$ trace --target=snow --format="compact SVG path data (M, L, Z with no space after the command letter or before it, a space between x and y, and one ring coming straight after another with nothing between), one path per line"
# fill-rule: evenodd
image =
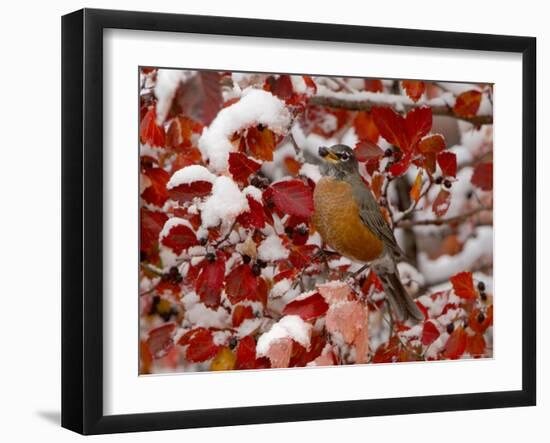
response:
M216 176L203 166L197 165L191 165L178 170L173 174L167 184L167 189L172 189L178 186L185 184L189 184L198 181L203 181L211 183L214 183L216 179Z
M172 217L166 221L159 235L159 239L161 240L167 236L172 228L176 226L182 225L186 226L192 230L194 233L194 230L192 226L189 222L190 221L180 218L176 217Z
M474 264L479 260L483 258L492 261L493 247L493 228L489 226L481 226L476 229L476 237L466 241L461 252L453 256L443 255L434 260L430 260L426 253L420 253L418 259L419 270L424 276L428 284L438 282L445 280L462 271L471 269Z
M292 281L288 278L284 278L273 285L270 292L270 296L274 298L282 297L284 295L290 290L292 285Z
M261 124L268 127L278 134L284 134L291 122L291 117L282 101L270 93L259 89L247 89L240 100L234 104L221 110L212 122L209 127L205 128L199 140L198 145L204 159L209 161L210 167L216 172L225 170L230 152L236 150L229 139L234 133L244 128Z
M157 122L160 126L164 122L169 110L177 89L184 76L184 71L173 69L159 69L157 73L157 78L154 90L155 95L157 98Z
M281 238L277 234L272 234L262 241L257 250L258 254L258 258L264 261L269 262L285 259L289 256L289 251L283 246Z
M315 183L317 183L321 178L322 177L320 171L319 166L309 163L304 163L301 167L298 174L306 177L310 179Z
M217 328L223 329L231 326L231 318L227 311L221 306L214 310L207 307L202 303L197 303L185 312L185 317L194 327Z
M259 357L267 356L270 347L274 342L287 337L292 339L308 349L310 344L312 325L306 322L296 315L290 315L282 318L276 323L271 328L268 332L262 334L258 340L256 349L258 358Z
M236 217L240 214L249 210L248 202L245 195L241 192L237 184L231 178L224 176L220 176L216 180L213 186L211 196L209 196L202 206L202 226L207 228L217 226L222 222L227 225L232 224Z
M243 190L243 194L246 196L251 196L255 200L261 203L263 198L262 195L262 191L256 187L251 185L246 187Z

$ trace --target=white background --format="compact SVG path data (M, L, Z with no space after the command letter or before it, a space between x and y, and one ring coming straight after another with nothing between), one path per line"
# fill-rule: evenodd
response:
M0 323L2 343L2 367L0 378L0 409L2 441L71 441L83 438L59 428L60 387L60 15L83 6L311 21L493 33L534 35L538 37L538 93L539 127L538 147L541 154L543 123L550 118L542 112L542 102L549 103L548 90L542 90L543 72L549 75L548 57L550 36L541 2L529 1L496 6L477 1L453 3L397 1L391 3L346 1L302 4L295 1L260 2L208 1L177 3L159 0L153 3L138 0L102 2L90 0L86 2L8 2L3 8L1 84L3 88L1 114L3 166L0 175L2 202L1 225L3 315ZM332 441L343 438L386 439L399 429L399 437L422 442L462 442L466 439L504 441L532 436L536 442L548 435L546 421L550 411L550 391L548 383L539 377L538 406L533 408L402 416L181 431L100 437L93 440L160 441L260 441L301 440ZM550 305L542 296L550 290L549 284L539 279L539 375L548 371L550 329L542 314ZM548 264L549 235L540 231L539 242L539 274ZM548 205L539 209L539 225L548 225ZM548 178L539 180L539 194L548 195ZM539 159L539 178L547 158L541 155Z

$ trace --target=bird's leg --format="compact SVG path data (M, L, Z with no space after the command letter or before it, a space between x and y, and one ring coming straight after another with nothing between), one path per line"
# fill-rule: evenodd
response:
M350 278L354 279L360 275L363 272L370 267L370 263L365 263L361 268L354 272L350 275Z

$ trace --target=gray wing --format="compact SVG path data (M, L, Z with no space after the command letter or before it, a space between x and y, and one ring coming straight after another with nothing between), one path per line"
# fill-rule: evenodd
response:
M395 258L401 258L406 259L406 255L398 245L392 230L386 221L382 213L378 204L369 188L362 182L353 186L354 192L354 196L359 206L360 213L360 217L363 222L376 236L382 240L388 250L392 252Z

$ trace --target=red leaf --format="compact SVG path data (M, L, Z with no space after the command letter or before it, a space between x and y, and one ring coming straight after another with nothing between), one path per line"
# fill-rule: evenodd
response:
M411 163L412 157L412 151L407 151L402 157L399 161L394 163L390 165L389 171L393 177L398 177L404 174L408 169Z
M148 336L147 343L149 350L154 358L160 358L166 354L170 348L174 345L173 338L173 334L175 330L176 326L174 323L168 323L154 329L150 330Z
M176 154L176 158L171 165L170 171L172 174L178 170L188 166L202 163L202 156L198 148L192 146L184 149Z
M422 181L423 175L422 171L419 171L416 176L415 181L409 192L410 198L416 202L419 200L422 186Z
M166 185L169 179L169 175L163 168L149 168L142 173L148 178L150 183L141 194L142 198L148 203L152 204L161 208L168 198L168 192L166 188Z
M445 149L446 145L445 140L443 136L438 134L436 134L424 138L419 142L418 149L421 153L437 153Z
M466 352L470 354L473 357L483 357L485 354L486 343L483 335L481 334L477 333L472 336L467 336L466 345Z
M218 345L214 344L212 333L207 329L200 327L190 331L180 338L178 344L183 345L188 345L185 355L186 359L190 362L202 362L212 358L216 355L219 349Z
M240 214L237 218L237 222L242 226L246 228L252 227L260 229L265 226L265 212L263 207L261 203L251 196L247 194L247 199L249 207L249 211Z
M475 169L471 179L471 183L475 186L485 191L489 191L493 189L493 162L480 163L482 164L477 165Z
M454 291L457 296L461 298L468 299L476 298L477 292L474 286L473 278L471 272L462 272L457 274L450 278Z
M310 264L312 260L312 255L317 249L317 245L304 245L294 246L291 247L291 251L289 255L289 260L294 267L300 269Z
M407 94L414 102L418 101L424 92L426 88L425 89L425 84L423 81L409 80L402 81L402 85L405 90Z
M477 114L481 101L482 96L481 92L475 90L471 90L463 93L458 96L456 100L455 104L453 108L454 113L458 116L468 118L473 117Z
M424 324L422 334L422 343L424 346L428 346L436 340L440 336L440 332L434 324L434 323L430 321L426 321Z
M276 96L282 100L288 100L293 96L294 92L292 82L290 76L286 74L282 74L284 75L280 75L276 78L272 76L268 78L268 89L272 94Z
M486 312L488 313L484 313L480 310L476 308L472 310L470 314L468 323L471 329L476 332L481 334L485 332L491 325L492 327L493 319L492 313L493 309L491 305Z
M285 166L288 171L290 175L294 175L294 176L298 175L299 172L302 166L300 162L293 157L291 156L286 156L283 161L284 161Z
M443 216L448 210L451 203L451 194L447 191L442 189L437 196L432 205L432 209L435 214L439 217Z
M365 79L364 82L365 86L365 90L371 92L383 92L383 84L381 80L377 79Z
M249 176L257 171L261 167L261 163L259 163L249 158L245 155L239 152L231 152L229 155L229 171L235 180L242 183L246 183Z
M437 162L441 169L444 176L448 176L455 177L457 170L457 163L456 154L451 152L442 152L437 155Z
M183 149L192 147L192 143L191 138L194 133L201 133L203 126L199 123L185 116L179 115L172 119L168 127L166 138L166 146L171 148L179 152L185 150Z
M250 319L254 318L254 313L252 307L248 305L237 305L234 309L232 315L232 323L235 328L239 327L246 319Z
M271 161L273 160L273 152L277 142L275 134L267 127L260 126L258 127L252 127L247 130L246 137L246 143L249 151L252 156L260 160Z
M430 107L417 107L408 112L405 119L405 125L407 136L408 146L403 148L406 150L414 150L421 139L431 130L432 124L432 111Z
M316 293L303 299L293 301L287 304L283 310L283 315L298 315L305 321L314 319L324 315L327 311L329 306L325 301L323 295Z
M467 335L464 329L460 326L454 330L448 339L445 345L444 356L449 359L457 359L465 353L467 339Z
M177 201L181 204L183 204L192 200L196 197L203 197L207 195L211 192L212 187L212 183L205 181L197 181L190 183L182 184L168 190L168 194L170 198Z
M253 337L247 336L240 340L236 349L236 360L235 369L241 370L246 369L252 369L256 368L256 343Z
M378 130L376 126L370 113L366 111L357 112L354 122L355 131L359 140L367 140L377 144L380 135Z
M374 272L370 271L361 288L361 289L364 293L368 295L370 291L371 288L374 287L374 290L379 292L383 291L383 287L381 282L377 275Z
M209 125L222 107L223 100L220 81L221 77L220 73L212 71L199 71L178 88L176 95L177 102L183 114L205 125Z
M326 338L324 334L316 334L311 337L311 341L309 350L307 350L297 342L293 342L293 346L291 358L289 363L289 367L304 367L308 363L316 359L320 355L324 348L327 342Z
M379 158L384 154L384 151L375 143L369 140L364 140L357 143L354 149L355 155L358 161L361 162Z
M190 247L198 245L199 243L194 232L188 226L181 224L171 227L167 235L161 239L162 244L172 249L175 253L179 255L184 250Z
M168 218L164 213L156 211L151 211L145 208L140 209L140 251L148 255L152 255L157 246L159 235L164 225Z
M225 261L223 253L218 252L216 260L212 262L208 261L197 278L196 282L195 289L201 300L207 307L217 308L220 303L221 293L223 285L225 273Z
M243 264L238 266L229 273L226 279L226 293L231 303L236 304L245 300L258 300L258 281L248 264Z
M405 150L408 146L405 124L405 119L399 114L389 107L374 107L371 111L372 118L380 134L391 144Z
M140 125L140 136L142 143L146 143L153 147L163 147L165 143L165 138L164 129L156 124L156 111L154 106L151 106L143 118Z
M303 218L309 218L313 213L314 208L313 203L313 194L310 188L301 181L299 180L288 180L272 184L271 188L273 192L273 200L276 206L281 212Z

